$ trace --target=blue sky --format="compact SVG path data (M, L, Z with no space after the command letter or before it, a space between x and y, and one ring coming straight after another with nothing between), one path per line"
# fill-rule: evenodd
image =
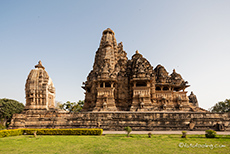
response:
M22 1L10 0L6 1L0 0L0 66L1 70L0 79L0 98L11 98L19 101L25 103L25 83L30 70L41 60L53 82L56 89L56 100L62 102L84 100L84 91L81 87L92 67L94 60L95 53L99 45L103 30L109 27L115 32L115 36L118 42L122 41L129 60L137 49L143 56L149 60L153 67L162 64L171 75L173 68L185 78L191 86L187 90L189 95L191 90L197 95L200 106L207 109L216 103L230 98L230 70L230 8L230 0L196 0L192 1L186 0L166 0L162 1L148 0L129 0L123 1L119 0L115 1L105 0L94 1L56 0L41 0L37 1L29 0L20 0Z

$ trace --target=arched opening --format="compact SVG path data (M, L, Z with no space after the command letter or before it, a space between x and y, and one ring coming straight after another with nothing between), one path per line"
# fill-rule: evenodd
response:
M164 87L163 89L164 91L168 91L169 89L169 87Z
M155 89L156 91L160 91L162 89L160 87L156 87Z
M139 81L136 83L136 87L146 87L147 85L148 84L144 81Z
M174 88L173 92L174 91L177 92L182 91L178 88Z

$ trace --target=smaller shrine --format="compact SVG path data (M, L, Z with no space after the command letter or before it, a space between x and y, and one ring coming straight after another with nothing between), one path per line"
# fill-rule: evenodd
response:
M35 69L31 70L26 81L25 89L26 99L26 104L25 109L33 109L46 110L53 109L55 106L55 88L53 84L52 80L49 76L47 72L46 73L45 68L42 64L40 60L36 66L35 64Z

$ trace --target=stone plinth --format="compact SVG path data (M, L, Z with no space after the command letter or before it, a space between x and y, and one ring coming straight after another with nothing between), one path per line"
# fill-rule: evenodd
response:
M148 131L159 130L202 130L213 129L218 130L217 125L223 125L226 130L230 130L230 119L228 114L220 114L197 112L134 112L98 112L92 112L74 113L72 114L63 112L55 111L42 111L33 110L29 111L26 111L22 114L15 114L12 120L11 128L15 129L16 128L95 128L99 127L105 130L116 130L123 131L125 126L130 126L134 130L140 131L144 130Z

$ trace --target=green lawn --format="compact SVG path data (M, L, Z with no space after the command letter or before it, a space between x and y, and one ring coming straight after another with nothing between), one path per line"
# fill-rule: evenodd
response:
M23 135L12 137L0 138L0 154L15 154L19 153L23 154L30 153L54 153L61 154L65 153L82 154L86 153L90 154L94 153L98 154L103 153L116 153L123 154L127 153L131 154L142 153L184 153L188 154L193 153L230 153L230 135L222 136L217 136L217 138L211 139L205 138L205 135L187 135L187 139L181 138L181 135L152 135L152 138L150 138L146 135L132 135L128 138L124 135L114 135L92 136L38 136L35 138L29 135ZM187 146L185 147L178 147L180 146Z

